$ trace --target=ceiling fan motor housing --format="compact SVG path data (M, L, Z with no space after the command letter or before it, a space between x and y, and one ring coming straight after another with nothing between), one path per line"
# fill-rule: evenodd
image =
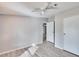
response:
M54 6L58 6L58 4L54 4Z

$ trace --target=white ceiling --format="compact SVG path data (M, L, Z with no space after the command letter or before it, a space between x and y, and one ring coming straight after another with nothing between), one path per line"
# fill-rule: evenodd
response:
M52 2L52 5L56 3L58 4L58 8L56 9L51 9L46 11L45 14L46 15L40 15L39 13L31 12L35 9L33 8L44 8L47 4L47 2L6 2L4 3L0 2L0 14L6 14L19 15L29 16L36 17L49 17L55 15L60 12L73 8L78 7L79 6L79 2Z

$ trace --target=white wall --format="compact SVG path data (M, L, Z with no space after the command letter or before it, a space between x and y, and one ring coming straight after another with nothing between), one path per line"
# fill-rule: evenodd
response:
M64 20L63 22L64 18L70 17L75 15L79 15L79 7L74 8L69 10L66 10L62 12L61 12L55 16L55 43L56 45L55 46L62 49L64 48L64 29L63 25L65 24L63 24Z
M64 33L63 28L63 21L62 17L58 16L56 16L55 21L55 46L62 49L64 45L64 38L63 31Z
M43 21L45 19L38 18L40 19L36 18L25 17L13 16L0 16L0 52L8 51L14 49L25 47L27 47L31 45L33 43L37 44L42 43L43 39L43 34L42 30L44 29L42 29Z

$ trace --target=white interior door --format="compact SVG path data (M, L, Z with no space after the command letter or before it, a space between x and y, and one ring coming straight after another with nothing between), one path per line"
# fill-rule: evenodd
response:
M54 22L50 22L48 23L47 24L47 41L54 43Z
M79 55L79 14L78 16L74 16L64 19L64 34L65 32L64 37L64 50L66 50L75 54Z

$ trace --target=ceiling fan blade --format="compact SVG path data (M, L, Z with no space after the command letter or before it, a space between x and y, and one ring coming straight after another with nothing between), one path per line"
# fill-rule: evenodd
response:
M58 9L58 7L55 7L51 6L46 9Z
M39 12L43 10L40 8L36 8L31 12L37 12L35 11Z
M47 2L48 4L49 7L52 3L53 2Z

